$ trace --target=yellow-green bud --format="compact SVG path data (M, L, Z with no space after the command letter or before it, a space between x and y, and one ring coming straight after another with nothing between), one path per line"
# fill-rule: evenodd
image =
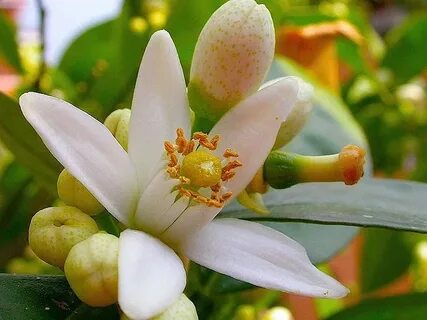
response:
M261 320L279 320L277 319L284 320L292 320L294 319L291 313L287 308L283 307L274 307L270 309L261 317Z
M218 120L228 109L258 89L270 67L274 56L275 38L274 27L270 13L264 5L259 5L253 0L230 0L220 7L210 18L199 35L192 61L188 94L191 108L196 112L196 116L214 122Z
M68 172L65 168L61 173L58 178L57 185L58 195L61 200L66 204L78 208L87 214L91 215L95 215L103 211L104 209L101 203L90 193L88 189L73 176Z
M128 145L128 134L131 111L130 109L120 109L111 113L105 120L104 124L110 131L114 136L121 146L127 151Z
M71 287L80 300L91 306L106 306L117 302L118 298L118 258L119 242L118 238L110 234L100 232L74 246L71 250L66 260L64 268L66 277Z
M234 319L237 320L256 320L257 318L257 313L255 307L251 305L241 305L243 306L239 306L236 312Z
M73 246L98 232L98 228L96 222L86 214L74 207L63 206L65 207L52 207L44 209L35 214L32 219L29 230L29 243L31 248L38 257L48 263L62 268L64 264L69 252Z
M187 298L183 293L178 300L170 307L160 315L151 320L198 320L196 309L192 301Z

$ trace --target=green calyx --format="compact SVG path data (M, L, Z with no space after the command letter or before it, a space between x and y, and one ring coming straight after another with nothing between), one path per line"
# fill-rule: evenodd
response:
M195 114L195 119L193 127L193 131L209 132L218 121L235 103L220 101L208 95L201 85L198 84L198 82L193 80L189 83L188 88L188 94L189 104L191 108Z

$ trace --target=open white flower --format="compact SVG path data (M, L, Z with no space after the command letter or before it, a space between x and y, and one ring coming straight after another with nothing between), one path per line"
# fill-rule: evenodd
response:
M297 98L298 82L291 78L286 78L251 95L225 114L207 136L202 134L191 135L191 124L184 77L174 45L167 31L159 31L152 36L143 58L135 90L130 124L128 154L124 150L105 126L84 112L59 99L35 93L24 94L20 100L23 114L36 130L52 153L72 175L85 185L110 213L129 228L121 233L119 253L119 303L122 310L133 319L147 319L160 313L179 298L186 284L186 276L182 261L177 254L181 254L204 266L258 286L312 296L339 297L346 295L347 289L333 279L317 270L310 262L303 247L291 239L278 232L259 224L233 219L214 219L225 203L242 191L263 163L273 145L282 120L289 114Z

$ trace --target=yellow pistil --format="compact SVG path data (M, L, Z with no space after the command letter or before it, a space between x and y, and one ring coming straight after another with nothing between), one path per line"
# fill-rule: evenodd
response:
M222 183L228 181L234 177L236 168L242 166L242 163L237 159L238 153L230 149L225 150L223 156L226 159L223 161L211 152L217 149L220 138L217 134L210 139L207 134L200 132L194 133L192 139L188 140L185 138L183 129L179 128L176 130L177 136L175 144L169 141L164 142L164 148L169 160L166 170L171 178L179 179L182 182L176 187L181 196L187 197L197 202L202 203L209 207L214 207L221 208L227 200L231 198L232 193L226 191ZM198 190L201 188L210 188L211 191L210 196L204 196Z

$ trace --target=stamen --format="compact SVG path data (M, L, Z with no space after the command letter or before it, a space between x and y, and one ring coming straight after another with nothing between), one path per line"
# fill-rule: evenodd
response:
M230 171L223 173L221 176L221 180L225 182L228 181L234 177L236 173L232 171Z
M175 151L175 146L169 141L165 141L164 143L164 147L166 151L166 152L168 155L174 153Z
M226 158L234 157L238 157L238 153L233 150L229 148L227 148L224 152L223 156Z
M238 160L234 160L229 162L222 168L222 173L225 173L234 169L242 166L242 163Z

